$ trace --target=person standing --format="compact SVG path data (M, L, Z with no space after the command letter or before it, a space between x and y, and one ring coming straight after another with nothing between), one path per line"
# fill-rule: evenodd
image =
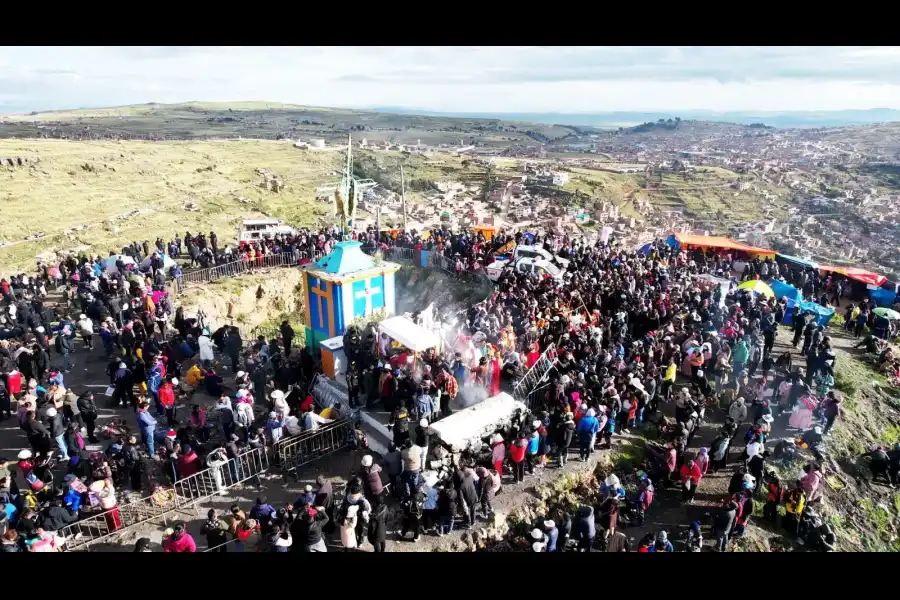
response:
M220 519L214 509L210 509L207 514L207 519L201 529L201 533L206 537L208 550L219 552L227 552L228 535L227 537L228 525L224 521Z
M569 450L576 428L574 421L574 416L572 412L567 412L562 422L557 425L557 437L556 441L557 447L557 456L560 468L564 468L567 463Z
M191 553L196 552L196 545L191 535L185 531L185 527L183 523L178 523L174 528L172 535L167 538L164 543L164 552L171 553L189 552Z
M386 552L386 522L387 506L383 502L373 508L373 512L369 520L367 537L375 552Z
M55 440L61 460L68 461L69 457L66 444L64 438L65 428L62 417L53 406L47 408L45 413L47 422L46 425L50 432L50 436Z
M589 409L585 415L578 423L577 430L579 436L580 458L582 461L586 461L592 453L595 437L599 429L599 423L594 409Z
M721 509L715 520L714 527L716 533L717 543L716 548L718 552L726 552L728 545L730 536L735 523L737 511L737 505L734 501L730 501L726 506Z
M93 322L84 314L79 315L78 327L85 345L88 350L93 350Z
M509 453L511 466L513 471L514 483L520 483L524 481L525 469L525 457L528 444L523 432L519 432L516 440L510 446Z
M286 319L281 323L280 330L281 335L284 345L284 358L289 360L291 352L292 342L295 336L295 332Z
M71 368L74 366L74 362L70 360L70 356L74 349L74 345L71 338L71 331L68 325L63 327L62 332L57 335L55 344L56 350L63 356L63 368L66 373L71 372Z
M126 444L122 449L122 458L124 462L124 466L130 477L131 488L133 492L140 492L142 485L142 463L140 454L138 450L136 437L132 435L128 439Z
M175 427L178 423L176 417L176 402L174 386L178 384L178 380L173 378L167 378L158 389L159 401L164 410L168 427Z
M145 401L138 404L137 419L139 428L143 437L143 441L147 447L148 453L151 457L155 455L155 441L154 436L157 423L156 419L149 413L149 403Z

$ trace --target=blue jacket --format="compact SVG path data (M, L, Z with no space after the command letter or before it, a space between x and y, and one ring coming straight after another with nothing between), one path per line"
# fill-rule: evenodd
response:
M435 411L434 402L431 396L427 394L423 394L416 398L416 405L419 415L429 414Z
M158 395L159 388L161 384L161 373L159 368L155 367L148 373L147 386L149 391L155 395Z
M152 432L155 428L157 424L156 419L146 410L138 412L137 419L139 427L142 431L148 432Z
M597 433L599 429L599 423L596 417L592 416L585 416L580 421L577 428L577 432L581 439L588 439Z
M540 438L539 435L533 435L529 438L526 450L526 454L537 454L539 447Z

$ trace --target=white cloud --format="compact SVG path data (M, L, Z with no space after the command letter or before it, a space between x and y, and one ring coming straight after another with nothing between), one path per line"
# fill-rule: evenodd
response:
M880 107L900 108L900 47L811 48L797 47L611 47L68 47L11 47L0 54L0 109L31 110L156 102L261 100L323 106L402 106L441 111L478 112L595 112L621 110L831 110Z

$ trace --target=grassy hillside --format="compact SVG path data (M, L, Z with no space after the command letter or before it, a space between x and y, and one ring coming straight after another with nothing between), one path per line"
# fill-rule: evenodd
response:
M78 139L197 139L243 137L259 139L300 138L323 138L332 142L346 139L348 130L373 142L442 144L483 143L487 146L531 145L563 139L573 134L575 128L553 125L494 119L457 118L398 114L357 110L311 107L265 102L236 102L232 103L192 103L172 105L150 104L108 108L38 113L0 117L0 138L44 137Z
M0 266L5 270L32 265L37 254L49 249L62 250L85 246L104 254L132 240L153 240L158 234L168 239L176 232L214 229L225 239L234 237L239 219L263 213L279 217L299 226L316 224L323 214L331 214L329 205L315 202L315 187L336 178L331 173L339 166L340 154L301 151L284 142L239 141L219 142L169 142L109 141L83 142L52 140L0 140L0 155L26 158L28 166L0 169L0 197L4 218L0 222L0 240L8 244L0 248ZM278 194L260 188L263 177L254 171L263 167L283 179L286 188ZM26 236L42 235L40 239L25 241ZM120 217L136 211L145 211L140 215Z

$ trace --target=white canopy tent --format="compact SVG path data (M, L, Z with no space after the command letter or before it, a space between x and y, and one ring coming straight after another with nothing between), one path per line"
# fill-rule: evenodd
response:
M432 348L438 348L440 345L440 339L432 332L418 325L406 317L400 316L396 316L387 319L379 323L379 331L406 347L415 352L420 352Z
M504 427L508 424L517 408L525 410L525 405L506 393L501 393L467 408L453 412L453 414L430 425L437 433L440 440L458 453L470 446L477 447L482 437L489 435L499 427Z
M116 264L117 260L121 259L125 266L132 265L136 265L136 261L131 257L119 254L117 255L110 256L104 259L102 263L105 271L110 272L114 272L118 271Z

